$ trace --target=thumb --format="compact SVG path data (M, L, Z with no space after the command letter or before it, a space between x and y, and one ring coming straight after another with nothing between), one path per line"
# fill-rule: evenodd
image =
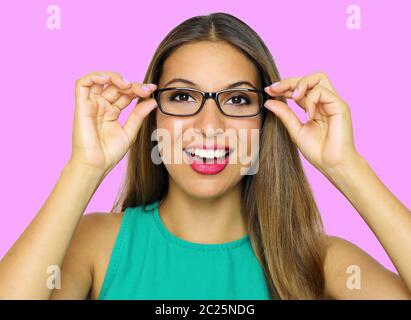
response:
M264 106L275 114L281 121L287 129L294 143L297 143L297 138L299 132L303 126L302 122L301 122L297 116L286 103L282 102L282 101L269 99L265 102Z
M123 129L126 133L129 138L129 140L132 144L134 142L141 126L143 121L148 115L151 111L157 107L157 102L153 99L148 99L150 100L145 100L139 103L137 103L135 107L130 114L123 127Z

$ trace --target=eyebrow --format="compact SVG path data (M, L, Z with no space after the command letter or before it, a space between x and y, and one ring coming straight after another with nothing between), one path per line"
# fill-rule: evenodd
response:
M197 87L197 84L189 80L181 78L174 78L166 83L164 86L165 87L173 83L183 83ZM242 85L247 85L257 90L258 90L251 82L247 81L238 81L227 86L222 90L229 89L238 87Z

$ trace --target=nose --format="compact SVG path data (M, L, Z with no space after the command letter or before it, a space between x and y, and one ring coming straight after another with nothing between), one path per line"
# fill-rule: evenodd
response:
M195 117L194 122L194 126L202 132L204 136L213 136L222 130L224 132L225 124L225 116L221 112L218 107L215 100L208 98L204 103L203 107L199 113Z

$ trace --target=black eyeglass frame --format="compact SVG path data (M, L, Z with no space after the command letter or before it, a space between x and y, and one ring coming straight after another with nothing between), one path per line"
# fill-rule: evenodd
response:
M151 98L155 99L159 108L161 112L167 115L176 116L180 117L193 116L199 113L202 109L205 103L208 98L213 98L222 114L229 117L240 118L247 118L254 117L262 113L262 111L265 111L264 104L267 99L270 96L264 91L248 88L241 88L225 89L220 91L214 92L205 92L194 88L180 87L169 87L157 89L151 94ZM223 110L218 100L220 94L226 92L231 92L233 91L238 91L255 92L261 94L262 97L259 109L255 114L249 115L240 115L238 116L226 114ZM159 97L161 92L171 90L178 90L193 91L202 94L202 101L200 106L197 111L191 114L185 114L183 115L179 114L175 114L167 112L162 108Z

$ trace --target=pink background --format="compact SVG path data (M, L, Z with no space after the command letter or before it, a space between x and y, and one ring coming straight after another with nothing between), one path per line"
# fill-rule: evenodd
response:
M10 248L46 200L71 152L71 135L74 104L74 84L76 79L90 71L107 70L119 72L130 80L141 82L149 62L158 44L173 27L192 16L220 11L233 14L249 24L260 35L272 52L282 77L301 76L321 70L327 73L339 94L351 107L356 146L385 184L407 207L411 207L410 169L411 153L409 146L411 109L409 99L411 66L409 41L411 2L407 1L221 1L66 1L19 1L1 1L0 17L1 49L0 69L2 122L0 126L1 148L0 166L2 207L0 219L0 258ZM322 214L327 233L340 236L357 244L389 269L395 269L372 232L344 196L312 166L303 159L304 166ZM125 170L125 158L105 179L90 202L86 212L110 210ZM46 28L47 8L51 3L61 7L62 26L60 30L50 30ZM347 17L346 8L353 3L361 7L361 30L349 30L346 26ZM130 110L131 105L121 117L123 123ZM293 109L302 117L300 110L291 102Z

